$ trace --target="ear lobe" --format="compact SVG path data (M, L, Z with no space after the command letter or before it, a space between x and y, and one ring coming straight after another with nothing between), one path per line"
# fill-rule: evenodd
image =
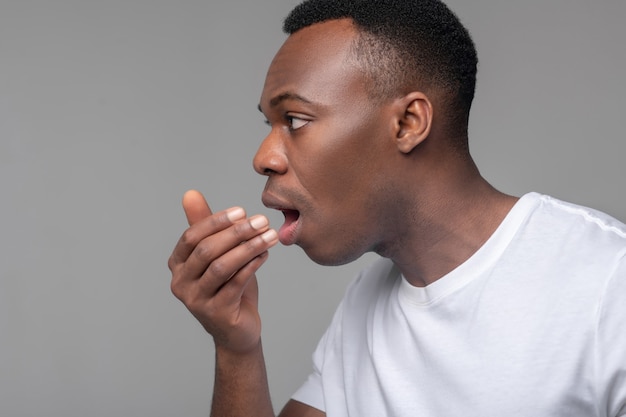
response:
M429 136L432 127L433 111L432 104L426 95L420 92L412 92L401 99L397 122L398 122L398 127L396 139L398 148L402 153L408 154Z

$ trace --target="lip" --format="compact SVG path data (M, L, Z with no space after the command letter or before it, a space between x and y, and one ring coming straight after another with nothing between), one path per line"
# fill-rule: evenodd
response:
M280 198L266 191L262 195L261 199L263 204L268 208L278 210L295 210L291 204Z
M291 204L280 198L273 195L268 192L264 192L262 196L262 201L265 206L282 212L285 217L285 221L278 231L279 241L284 245L291 245L297 242L299 233L301 226L301 212Z

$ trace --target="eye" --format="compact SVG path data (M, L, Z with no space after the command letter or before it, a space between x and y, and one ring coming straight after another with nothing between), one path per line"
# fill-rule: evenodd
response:
M286 118L287 121L289 126L289 129L293 131L301 128L308 124L311 121L305 119L294 116L287 115Z

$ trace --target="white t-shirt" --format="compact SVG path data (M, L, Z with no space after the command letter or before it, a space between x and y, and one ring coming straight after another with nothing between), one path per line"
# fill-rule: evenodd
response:
M626 415L626 226L605 214L531 192L520 199L494 234L470 259L442 278L424 288L414 287L403 278L389 260L382 259L360 274L350 286L313 356L314 371L292 398L326 412L329 417L412 417L419 416L442 417L578 417Z

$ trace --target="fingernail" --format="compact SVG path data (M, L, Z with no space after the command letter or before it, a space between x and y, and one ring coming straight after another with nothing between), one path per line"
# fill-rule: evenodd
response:
M253 228L257 230L259 230L268 225L269 223L268 219L264 216L262 215L259 215L255 216L250 219L250 223Z
M240 207L235 207L228 209L226 213L228 219L232 222L234 222L241 219L245 217L245 211Z
M276 231L273 229L271 229L261 234L261 238L267 243L273 243L278 240L278 236Z

